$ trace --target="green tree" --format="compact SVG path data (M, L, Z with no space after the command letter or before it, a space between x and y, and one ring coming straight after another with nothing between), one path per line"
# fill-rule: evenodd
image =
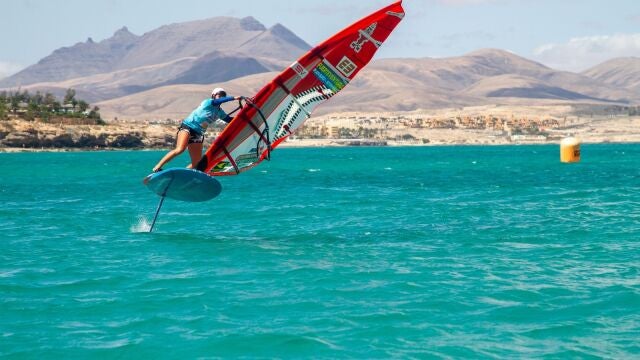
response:
M55 96L52 94L48 92L44 95L43 102L43 104L48 105L52 105L56 100Z
M76 93L76 92L74 89L70 88L68 89L67 89L63 102L63 104L68 104L70 103L75 106L77 104L77 100L75 99Z
M39 90L38 92L37 90L36 94L30 97L29 102L31 104L42 105L44 102L44 97Z
M94 106L92 110L90 112L88 116L89 118L93 119L98 120L97 124L105 124L102 121L99 111L100 110L98 106Z
M77 104L78 104L79 110L79 111L83 113L89 108L89 104L85 101L83 100L79 100Z
M25 90L21 93L18 93L18 98L19 102L23 102L28 103L31 101L31 96L28 91L29 90Z
M15 113L15 111L17 111L18 110L20 101L18 96L12 96L10 99L10 110Z
M54 102L50 105L52 106L52 110L56 113L61 112L59 111L63 108L62 107L61 103L57 101L52 101Z

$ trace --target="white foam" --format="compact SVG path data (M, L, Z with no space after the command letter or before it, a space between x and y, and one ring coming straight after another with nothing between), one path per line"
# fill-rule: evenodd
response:
M143 216L139 216L137 222L137 223L131 225L130 230L132 233L149 232L151 228L151 223Z

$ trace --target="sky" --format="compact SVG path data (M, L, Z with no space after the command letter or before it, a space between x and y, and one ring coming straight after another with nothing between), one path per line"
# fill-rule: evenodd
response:
M488 48L503 49L559 70L580 72L614 57L640 56L640 3L633 0L403 0L406 17L377 54L377 58L436 58L460 56L479 49ZM222 16L242 17L252 16L269 28L279 22L311 45L316 44L360 18L392 2L388 0L236 0L229 1L210 0L0 0L0 79L37 62L59 48L85 41L90 37L97 42L108 38L125 25L134 34L141 35L163 25Z

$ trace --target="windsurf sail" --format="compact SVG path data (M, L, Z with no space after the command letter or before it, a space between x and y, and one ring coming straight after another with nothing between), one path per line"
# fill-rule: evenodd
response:
M245 105L210 146L199 163L197 169L215 176L238 174L255 166L265 159L269 159L272 151L307 120L317 106L329 99L344 88L370 61L378 49L404 17L402 1L398 1L369 15L344 29L312 49L278 75L252 98L247 100Z

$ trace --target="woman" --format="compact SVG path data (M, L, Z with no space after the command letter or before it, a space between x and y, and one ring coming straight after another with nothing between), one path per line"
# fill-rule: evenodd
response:
M157 164L153 169L153 172L161 171L163 166L174 158L182 153L188 148L191 161L189 168L196 168L202 156L204 134L208 126L217 120L221 120L228 124L232 118L224 112L219 106L223 103L241 99L241 96L235 97L228 96L223 88L216 88L212 91L211 98L203 101L181 124L178 129L175 149L168 152Z

